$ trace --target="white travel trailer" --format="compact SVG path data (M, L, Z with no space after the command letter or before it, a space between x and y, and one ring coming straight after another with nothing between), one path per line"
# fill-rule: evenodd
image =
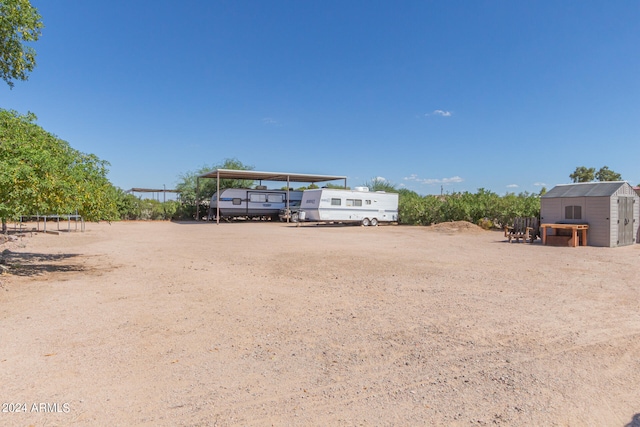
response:
M353 190L333 189L326 188L307 190L303 192L302 201L300 206L299 221L346 222L359 223L365 226L375 226L382 222L398 222L398 193L370 192L367 187L357 187Z
M281 209L287 209L287 194L289 195L289 204L301 200L303 192L299 191L273 190L260 188L256 189L226 189L221 192L219 199L219 209L221 218L241 217L254 218L261 218L266 217L277 219ZM218 207L218 195L216 192L212 197L210 204L208 216L208 220L216 218Z

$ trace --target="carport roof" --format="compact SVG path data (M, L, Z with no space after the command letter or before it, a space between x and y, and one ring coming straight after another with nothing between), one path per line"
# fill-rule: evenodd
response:
M129 190L126 191L130 193L134 192L147 193L157 193L155 192L162 193L177 193L178 191L174 189L162 189L142 188L132 188Z
M325 175L307 174L283 172L272 172L248 170L216 169L199 176L199 178L210 178L231 179L261 180L268 181L304 182L309 183L321 182L337 180L347 180L346 176Z

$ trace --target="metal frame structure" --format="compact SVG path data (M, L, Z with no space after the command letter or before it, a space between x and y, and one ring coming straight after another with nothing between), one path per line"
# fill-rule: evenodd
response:
M216 169L196 177L196 220L200 220L199 209L200 202L199 185L200 178L216 179L218 200L216 211L216 223L219 224L220 214L219 210L220 184L220 179L234 179L258 181L278 181L287 182L287 192L288 194L291 182L313 183L340 180L344 180L344 188L347 188L347 177L345 176L306 174L282 172L275 172L244 170L220 169ZM288 210L289 196L287 193L287 208Z
M134 193L157 193L157 198L155 199L159 201L159 193L163 193L163 202L166 202L166 193L178 193L178 191L174 189L165 189L167 188L160 189L138 188L132 188L126 191L126 192L135 195Z
M47 234L47 219L57 221L57 230L60 231L60 219L66 219L68 223L68 227L67 231L70 232L71 230L70 224L72 219L75 221L75 232L78 228L78 220L81 224L81 232L85 232L85 223L83 217L76 212L75 214L66 214L44 215L37 214L35 215L22 215L20 218L20 228L22 231L22 223L35 220L37 223L37 227L36 231L40 232L40 219L44 220L43 232Z

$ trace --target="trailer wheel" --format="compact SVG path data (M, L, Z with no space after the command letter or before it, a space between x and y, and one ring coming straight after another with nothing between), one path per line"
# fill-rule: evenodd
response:
M369 219L368 218L364 218L362 221L362 225L365 226L369 226L371 223Z
M376 218L372 218L370 222L370 225L373 226L377 226L378 224L378 220Z

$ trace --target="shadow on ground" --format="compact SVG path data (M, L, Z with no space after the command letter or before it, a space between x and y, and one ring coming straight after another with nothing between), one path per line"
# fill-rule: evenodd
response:
M270 223L277 224L286 224L277 220L271 220L273 221L266 220L262 220L254 219L256 220L246 219L239 219L235 220L233 219L224 218L220 220L220 224L266 224ZM200 221L190 220L171 220L171 223L182 225L204 225L211 224L215 225L217 224L215 220L208 221L204 220Z
M78 254L44 254L28 252L13 252L6 250L0 253L0 264L7 273L17 276L34 276L49 272L75 272L84 271L84 267L76 264L57 264L61 262L78 256Z
M640 413L633 415L631 422L625 425L625 427L640 427Z

